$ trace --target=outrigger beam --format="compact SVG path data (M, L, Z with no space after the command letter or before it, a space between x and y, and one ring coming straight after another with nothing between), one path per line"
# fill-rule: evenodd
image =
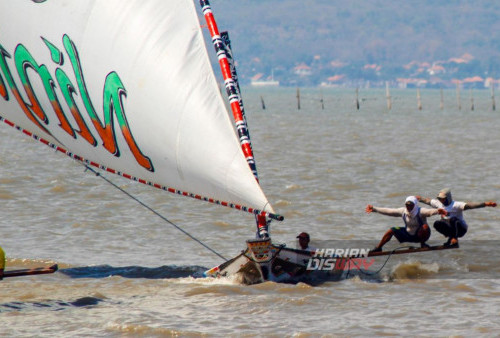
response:
M12 270L8 271L4 271L3 276L3 278L12 277L43 274L50 274L56 272L58 269L58 265L56 264L49 267L44 267L29 269Z
M420 248L412 247L404 249L396 249L391 251L371 252L368 253L368 257L382 256L387 255L401 254L405 254L421 252L426 252L433 251L459 248L459 246L458 245L452 246L447 246L441 245L439 246L432 246L424 248Z

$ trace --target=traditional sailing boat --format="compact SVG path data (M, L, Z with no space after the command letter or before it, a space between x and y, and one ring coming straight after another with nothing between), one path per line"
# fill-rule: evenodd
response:
M247 248L241 255L207 272L207 277L240 273L247 284L268 280L286 281L305 274L305 263L312 253L275 246L271 242L267 228L269 220L283 220L282 216L275 213L259 184L239 89L227 35L219 33L209 2L200 0L201 8L219 60L236 130L222 98L209 58L196 8L192 0L127 0L90 0L86 1L60 0L2 1L0 5L0 120L38 141L89 167L94 167L162 190L250 213L257 221L258 238L247 241Z

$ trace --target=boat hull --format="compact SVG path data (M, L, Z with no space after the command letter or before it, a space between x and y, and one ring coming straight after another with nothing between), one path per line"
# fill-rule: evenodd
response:
M314 256L314 252L289 248L282 245L273 245L270 239L257 239L253 240L247 240L247 248L235 257L205 272L204 276L217 278L224 277L234 277L238 282L249 285L256 284L268 281L284 283L298 283L300 282L315 285L328 281L334 281L342 278L343 271L334 269L330 270L316 270L308 268L310 259Z

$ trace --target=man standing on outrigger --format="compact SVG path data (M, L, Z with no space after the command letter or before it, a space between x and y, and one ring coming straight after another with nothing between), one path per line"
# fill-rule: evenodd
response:
M436 199L425 198L420 196L416 196L419 201L436 208L442 208L446 210L448 214L447 216L442 215L442 218L434 223L434 228L449 239L443 244L446 246L458 246L458 238L463 237L467 231L468 226L463 217L463 211L470 209L473 209L487 207L496 207L498 203L489 201L480 203L476 202L466 202L454 201L452 198L451 191L448 187L440 191Z
M380 252L385 244L391 240L392 236L396 237L400 243L407 242L420 243L422 248L429 247L425 242L430 238L430 229L425 218L438 214L445 215L446 211L442 208L438 209L419 208L416 196L408 196L405 202L405 207L399 208L382 208L371 205L367 205L366 210L367 213L376 212L385 215L397 217L402 217L406 227L392 227L385 233L380 242L371 252Z

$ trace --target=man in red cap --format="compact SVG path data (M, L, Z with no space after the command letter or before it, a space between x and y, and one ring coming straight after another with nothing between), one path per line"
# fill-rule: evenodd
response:
M302 250L315 251L315 248L313 248L309 246L310 238L309 234L305 232L301 232L296 238L298 238L301 251Z

